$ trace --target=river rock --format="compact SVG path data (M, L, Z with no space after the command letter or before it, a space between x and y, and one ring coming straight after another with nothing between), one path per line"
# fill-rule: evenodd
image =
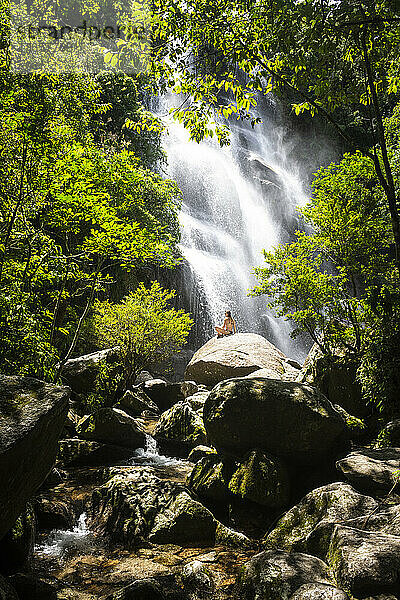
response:
M118 360L118 348L110 348L67 360L63 367L62 374L63 381L77 394L88 394L93 391L96 378L102 365L107 364L115 364Z
M181 383L171 383L161 379L152 379L145 382L143 386L144 391L158 407L162 411L166 411L178 402L184 400L184 395L181 389Z
M19 600L57 600L57 589L56 585L51 584L26 573L16 573L9 578L9 580L18 595Z
M143 539L148 539L154 543L166 544L199 543L214 543L217 523L211 513L198 502L190 497L183 484L158 478L149 467L120 469L116 468L110 470L111 479L93 493L92 502L93 523L97 528L111 536L112 540L121 543L130 548Z
M177 403L171 408L163 413L154 431L154 436L156 439L177 442L191 448L206 444L207 438L203 421L201 417L192 407L190 403L186 400Z
M344 590L354 596L365 595L372 589L376 594L380 591L384 592L398 590L400 578L400 537L364 531L339 525L337 525L332 536L327 559L338 585Z
M362 397L361 386L356 377L358 365L356 361L351 359L343 354L338 354L331 356L324 356L318 345L314 344L309 353L306 359L302 370L297 379L298 382L307 383L316 387L330 400L332 404L337 404L344 408L349 414L361 417L365 417L371 412L371 408L367 406Z
M203 458L209 457L210 456L214 456L217 454L215 449L202 445L198 445L200 446L196 446L193 450L192 449L188 456L188 460L191 462L196 463Z
M367 516L378 507L378 503L371 497L362 495L351 486L342 482L338 482L321 487L310 492L295 506L286 513L279 521L273 531L269 533L265 539L265 545L270 548L279 548L288 551L293 551L309 553L324 558L329 547L331 535L336 524L360 517L365 521Z
M266 551L256 555L244 565L238 577L234 597L238 600L288 600L302 585L313 583L332 585L327 565L318 558L300 553L290 553L279 551Z
M289 476L286 468L281 461L259 450L254 450L246 457L233 474L229 482L228 486L233 495L244 500L248 500L263 506L276 509L286 506L289 500L290 489Z
M136 449L145 445L145 435L137 421L133 418L121 410L114 408L103 408L91 415L90 415L80 422L77 428L78 435L83 439L96 441L108 444L122 446L128 448Z
M176 498L172 504L157 514L151 531L148 538L150 542L160 544L185 544L190 543L213 544L215 540L216 522L212 514L203 505L196 501L185 492L181 492Z
M291 597L290 600L349 600L348 594L338 588L331 585L316 583L302 585Z
M221 462L218 456L215 454L203 458L196 463L188 479L188 484L191 490L196 493L199 497L214 503L219 503L224 504L228 503L231 497L228 487L232 470Z
M194 381L209 386L213 386L224 380L236 377L244 377L260 369L267 369L279 379L284 378L286 372L292 373L294 367L289 364L284 354L266 339L260 335L249 333L241 333L219 339L215 337L210 340L197 351L186 368L185 379Z
M331 450L335 442L345 431L346 427L342 418L322 394L310 386L293 382L264 379L253 379L239 378L222 382L215 387L206 401L203 411L204 422L209 440L217 450L240 457L248 451L258 448L281 458L287 458L295 462L308 464L321 462Z
M36 528L36 522L35 515L32 504L28 503L24 512L20 515L11 529L0 541L0 557L1 573L8 574L14 573L19 570L25 565L32 554L35 540Z
M119 408L134 417L140 416L144 411L148 411L157 414L159 413L159 408L141 388L131 390L127 390L115 407Z
M194 560L184 566L180 575L180 582L182 587L190 598L200 598L204 600L208 599L213 600L217 597L217 585L215 577L212 570L199 560Z
M58 447L58 442L67 414L70 389L53 385L31 378L8 376L0 376L0 532L0 539L12 527L20 514L24 511L26 503L43 482L50 471L54 462Z
M337 468L341 471L349 482L362 492L376 494L388 493L393 485L398 475L400 468L400 448L389 448L378 449L362 449L352 452L336 463Z
M65 466L94 466L109 465L128 458L132 457L132 449L115 445L101 443L92 441L73 438L60 440L59 445L59 452L57 458L57 464Z

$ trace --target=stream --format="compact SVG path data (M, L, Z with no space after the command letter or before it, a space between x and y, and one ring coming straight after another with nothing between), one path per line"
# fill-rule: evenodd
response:
M240 567L249 557L249 552L232 550L222 547L206 547L146 544L138 549L130 550L110 542L106 537L90 529L90 501L93 491L104 482L104 467L78 468L67 468L64 481L41 494L51 502L68 504L71 511L75 513L75 524L69 529L56 529L49 531L39 531L35 547L31 569L35 576L57 588L57 600L114 600L114 594L138 580L155 578L168 588L171 584L171 577L179 576L183 569L195 572L205 564L218 583L218 590L203 598L227 600L230 596L229 591ZM143 467L149 469L161 479L184 483L193 466L190 461L160 454L155 439L147 433L145 447L134 451L131 458L115 465L130 474ZM185 600L188 596L173 595L167 597ZM197 600L195 595L189 597Z

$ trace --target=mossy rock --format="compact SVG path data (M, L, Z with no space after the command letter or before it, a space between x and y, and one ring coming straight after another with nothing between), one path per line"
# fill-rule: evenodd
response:
M149 536L149 541L153 543L164 544L171 543L176 544L199 543L214 544L216 528L217 523L210 511L206 509L203 505L191 498L186 492L181 492L171 506L156 516L152 530Z
M154 438L159 439L182 443L189 447L193 448L199 445L203 445L207 443L207 437L203 421L200 415L193 409L188 401L181 401L176 404L170 409L163 413L154 431Z
M145 445L145 435L137 421L123 411L115 408L102 408L95 413L80 421L77 427L77 431L80 438L129 448L136 449Z
M233 495L241 498L269 508L281 508L287 505L289 500L290 490L289 476L285 466L282 462L259 450L254 450L247 456L234 473L230 481L228 486Z
M344 434L346 426L342 417L333 407L326 397L310 386L281 380L237 378L222 382L213 389L206 401L203 412L204 423L210 442L221 454L225 453L241 459L245 453L257 448L280 458L286 458L292 462L307 465L320 463L334 452L336 443Z
M277 548L289 551L308 552L324 558L329 547L331 535L336 523L342 522L368 515L377 508L378 504L373 498L360 494L351 486L342 482L338 482L315 489L308 494L295 506L288 511L278 522L273 531L269 533L265 539L265 546L269 548Z
M228 488L229 480L231 473L231 469L218 459L218 455L214 454L203 458L196 463L188 479L188 486L200 497L214 503L227 504L231 498L231 495Z
M304 554L294 552L290 553L282 551L267 551L256 555L248 562L244 566L240 572L236 582L234 600L290 600L291 596L304 584L317 582L329 585L333 584L327 565L318 558Z

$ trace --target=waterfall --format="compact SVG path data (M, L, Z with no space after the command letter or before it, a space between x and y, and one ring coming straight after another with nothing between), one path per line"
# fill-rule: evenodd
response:
M168 175L177 182L183 193L183 200L180 216L182 234L180 248L186 262L181 271L179 286L185 288L185 306L194 314L196 345L200 344L214 334L214 326L222 323L225 311L230 309L237 322L239 331L259 333L265 336L282 350L296 359L303 359L307 349L289 337L291 328L284 320L274 318L266 306L266 298L248 298L247 291L257 283L252 273L252 267L262 265L262 250L290 240L296 227L296 206L303 204L307 199L296 165L288 161L282 127L277 127L268 117L267 111L263 111L263 124L253 129L246 123L239 123L233 130L230 147L221 148L216 141L207 140L199 144L189 141L188 132L171 118L167 119L168 132L164 140L168 163ZM177 105L177 100L168 98L162 108L161 113L168 113L168 107Z

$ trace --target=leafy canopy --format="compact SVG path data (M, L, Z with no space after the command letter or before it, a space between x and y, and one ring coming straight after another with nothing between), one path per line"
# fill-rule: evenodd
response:
M96 302L94 309L94 331L100 343L106 347L117 346L124 366L126 386L132 384L140 371L154 364L168 360L175 352L179 352L186 341L193 322L190 316L182 310L168 306L175 295L175 291L164 290L158 282L153 282L148 289L142 282L135 291L127 295L121 303L113 304L108 301Z

